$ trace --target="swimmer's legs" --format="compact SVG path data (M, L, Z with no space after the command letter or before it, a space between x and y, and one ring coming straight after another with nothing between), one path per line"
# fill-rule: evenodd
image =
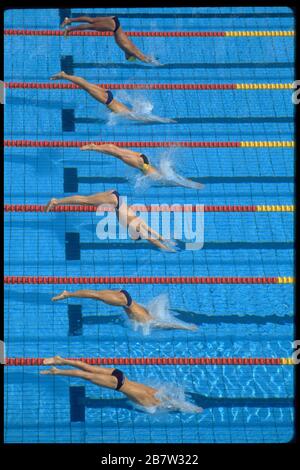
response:
M103 104L106 104L107 98L107 91L95 85L90 83L86 80L80 77L74 76L75 75L70 75L62 71L49 78L52 80L60 79L64 79L70 81L86 91L94 98L99 101Z
M92 24L94 21L95 20L91 17L86 16L83 16L75 18L70 18L66 17L63 22L61 26L63 27L74 22L84 22Z
M88 196L77 195L63 198L59 199L54 198L49 201L45 209L47 213L54 207L60 204L88 205L92 205L96 207L102 204L106 204L113 205L115 208L117 205L117 199L115 195L110 191L105 191L107 192L98 193Z
M122 306L122 307L127 305L127 300L123 293L119 291L115 290L95 290L85 289L83 290L78 290L74 292L63 291L62 293L52 298L52 302L53 301L63 300L67 298L86 298L101 301L109 305L118 306Z
M83 25L73 26L67 29L68 32L78 30L82 30L87 29L106 32L114 32L115 26L115 21L110 17L99 17L93 18L85 16L81 17L73 18L66 18L62 24L62 28L63 27L70 24L74 22L83 22L87 23Z
M68 365L88 372L95 373L100 373L105 375L109 375L113 372L114 368L105 368L97 366L93 366L85 363L81 361L75 360L66 359L59 356L56 356L52 358L44 359L43 365Z
M77 377L91 382L97 385L112 389L115 389L117 384L117 379L109 373L109 375L89 372L78 370L74 370L70 369L64 370L53 367L53 368L41 372L42 375L56 375L73 377Z
M81 146L81 150L88 150L97 151L106 154L111 155L119 159L125 163L135 168L140 169L143 165L143 161L141 157L141 152L136 152L126 148L121 148L113 144L105 144L101 145L89 144L82 147Z

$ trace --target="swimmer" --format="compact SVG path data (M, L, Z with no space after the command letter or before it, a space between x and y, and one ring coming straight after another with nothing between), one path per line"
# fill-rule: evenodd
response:
M86 150L97 151L106 154L111 155L117 158L126 164L130 166L138 169L146 176L159 180L167 180L167 175L165 175L157 168L151 165L147 156L139 152L136 152L129 149L124 148L124 149L112 144L108 144L98 145L92 143L92 144L85 145L80 149L84 151ZM175 177L173 171L173 175L170 179L175 185L195 189L203 189L204 185L200 183L193 181L175 174Z
M120 22L117 16L107 17L99 17L93 18L85 16L74 18L68 18L66 17L61 26L64 30L64 35L66 38L68 34L73 31L84 30L90 30L104 32L112 32L116 43L124 51L126 60L131 61L138 59L143 62L155 65L159 65L159 63L156 59L142 53L133 43L128 37L121 27ZM84 24L76 26L67 26L75 22L83 22Z
M86 364L81 361L65 359L59 356L44 359L43 365L64 366L70 366L76 369L59 369L56 367L40 372L40 374L47 375L57 375L71 377L81 378L94 384L100 386L121 392L129 399L139 406L143 407L143 410L153 412L162 408L171 411L183 411L197 413L203 412L202 408L196 406L183 400L178 400L164 396L158 397L159 393L158 389L136 382L129 380L121 370L114 368L106 368L97 366L93 366Z
M131 111L129 108L113 98L113 94L110 90L106 90L100 87L90 83L83 78L67 74L63 70L49 78L52 80L64 79L70 81L86 91L95 99L101 103L107 106L112 112L130 115Z
M139 114L114 98L111 90L107 90L96 85L90 83L83 78L65 73L64 70L53 75L49 80L57 80L62 79L70 81L89 93L92 97L101 103L107 106L108 109L114 113L120 114L129 119L146 122L164 122L169 123L176 122L175 120L166 118L161 118L158 116L150 116Z
M93 290L86 289L73 292L65 291L52 298L52 301L58 301L70 298L86 298L104 302L105 304L114 306L123 307L130 320L140 323L146 324L147 323L157 328L172 329L177 329L193 331L197 330L197 326L195 325L183 323L174 323L167 321L158 321L146 308L134 301L128 291L123 289L119 290Z
M103 204L106 205L113 205L118 219L122 226L128 227L129 233L132 239L136 241L144 239L151 243L159 249L171 252L179 251L168 244L175 246L176 242L166 240L158 233L150 227L140 218L136 216L135 212L124 203L120 201L120 196L117 190L110 190L108 191L87 196L79 195L72 196L59 199L53 198L49 201L44 210L48 212L56 206L60 204L87 205L91 205L97 207Z

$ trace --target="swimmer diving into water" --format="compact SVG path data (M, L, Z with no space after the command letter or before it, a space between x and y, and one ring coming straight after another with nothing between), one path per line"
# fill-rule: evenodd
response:
M60 294L52 298L52 301L58 301L70 298L83 298L101 301L106 304L121 307L124 309L130 320L132 320L138 323L147 324L154 327L168 329L177 329L193 331L197 330L197 326L192 324L181 322L176 323L176 319L170 316L167 318L158 318L153 311L147 309L133 300L128 291L123 289L119 290L93 290L86 289L82 290L78 290L74 292L64 291ZM163 306L161 306L163 311Z
M114 98L111 90L107 90L96 85L90 83L83 78L73 75L68 74L62 71L53 75L49 80L57 80L62 79L70 81L89 93L92 97L101 103L107 106L108 109L114 113L119 114L129 119L141 121L146 122L159 122L174 123L177 121L167 118L162 118L158 116L144 115L141 113L137 113L132 109L129 108Z
M129 149L119 147L112 144L97 145L92 143L81 147L83 151L87 150L96 151L116 157L124 163L130 166L138 169L146 176L148 176L153 179L164 181L170 181L176 185L193 189L203 189L204 185L178 175L173 171L169 175L164 173L159 169L153 166L149 161L148 157L142 153L133 151Z
M110 190L108 191L87 196L79 195L72 196L59 199L54 198L49 201L45 209L47 213L58 204L91 205L97 207L103 204L112 205L115 209L118 220L123 226L128 227L131 238L136 241L144 239L151 243L159 249L171 252L176 252L178 250L167 245L169 244L176 245L176 243L170 240L166 240L158 233L146 224L142 219L137 216L134 211L121 201L118 191L114 190Z
M155 65L160 65L156 59L150 56L143 54L133 43L128 37L121 27L120 22L117 16L107 17L99 17L93 18L86 16L74 18L67 18L67 16L60 27L65 28L64 32L65 38L71 31L86 30L90 30L104 32L113 32L116 44L124 51L126 60L133 61L137 59L143 62ZM67 26L74 22L83 22L84 24L76 26Z
M74 367L76 369L59 369L56 367L39 372L44 375L56 375L81 378L94 384L100 386L121 392L129 399L135 403L138 407L142 407L143 411L153 413L158 410L177 411L196 413L201 413L203 409L195 405L184 400L184 398L172 397L172 393L168 394L168 390L164 391L136 382L129 380L121 370L113 368L106 368L97 366L93 366L86 364L81 361L65 359L59 356L44 359L43 365L57 365Z

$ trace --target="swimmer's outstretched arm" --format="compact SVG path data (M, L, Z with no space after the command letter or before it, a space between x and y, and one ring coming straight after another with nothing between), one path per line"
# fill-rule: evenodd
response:
M192 324L190 325L184 325L173 323L166 323L158 321L155 321L154 324L155 327L165 329L175 329L193 331L195 331L199 328L197 326Z
M165 242L166 241L164 237L162 236L157 232L149 226L143 221L141 223L141 227L145 229L148 233L149 234L154 235L155 239L159 240L163 242Z
M93 290L85 289L83 290L78 290L74 292L64 291L60 294L52 298L52 301L56 301L63 300L69 298L84 298L91 299L104 302L109 305L120 306L126 306L126 301L123 294L119 291L111 290Z
M199 408L198 406L188 402L178 400L174 399L176 400L171 400L172 405L180 411L184 412L195 413L199 413L203 412L203 410L200 406Z
M154 239L148 238L147 241L160 249L164 251L175 252L177 251L168 246L156 239Z
M142 221L135 225L139 225L140 227L139 231L142 238L147 240L150 243L162 250L172 252L176 252L176 250L167 245L166 244L166 240L157 232L150 227L143 221ZM154 235L154 238L151 237L151 235ZM144 233L142 232L146 232L146 234ZM147 236L142 236L145 235Z

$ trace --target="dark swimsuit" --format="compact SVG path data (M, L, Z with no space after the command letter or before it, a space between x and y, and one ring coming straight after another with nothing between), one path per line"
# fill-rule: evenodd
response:
M117 378L117 383L116 390L120 390L120 389L123 385L125 381L125 377L124 373L120 370L115 368L111 375Z
M111 19L113 19L115 23L115 28L113 32L116 33L120 26L120 22L117 16L115 16Z
M115 190L110 193L115 195L117 199L117 203L116 208L115 208L117 212L119 211L120 203L120 196L118 192L118 191Z
M125 306L130 307L132 303L132 298L130 294L128 293L129 292L123 289L121 289L120 292L124 294L127 300L127 305Z
M114 100L112 92L110 90L106 90L107 94L107 102L106 100L105 104L108 105L113 101L113 98Z
M150 165L149 160L146 155L142 154L140 156L142 157L145 164L149 165L149 163Z

